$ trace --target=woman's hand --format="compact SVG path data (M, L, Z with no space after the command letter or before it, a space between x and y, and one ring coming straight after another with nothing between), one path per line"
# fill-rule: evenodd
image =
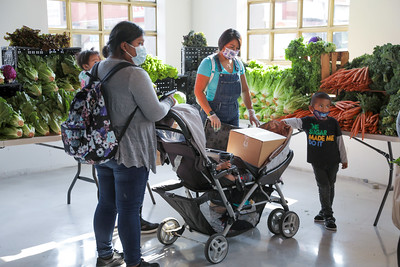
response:
M171 100L172 98L173 104L171 107L176 105L177 104L177 100L174 98L173 94L169 96L168 96Z
M218 131L221 127L221 122L217 115L215 114L212 115L208 117L209 121L210 119L211 125L214 129L216 131Z
M255 126L258 126L256 127L260 126L260 123L255 114L255 113L254 109L250 109L248 110L250 123L253 125L254 122Z

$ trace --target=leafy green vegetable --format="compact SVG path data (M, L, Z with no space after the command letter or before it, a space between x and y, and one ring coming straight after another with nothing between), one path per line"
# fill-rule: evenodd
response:
M150 56L152 55L147 55L145 62L140 66L149 74L151 80L154 82L158 80L162 80L168 78L178 79L178 70L172 66L167 64L163 64L161 60L156 57Z
M182 44L183 46L192 47L203 47L207 46L207 42L205 36L203 32L197 32L195 33L192 29L188 34L188 35L183 36L183 40Z
M186 96L183 92L177 91L174 95L174 97L178 103L178 104L182 104L186 103Z
M8 127L4 127L0 128L0 136L4 137L8 139L13 139L22 137L23 133L23 130L20 128L19 128L12 126L6 126Z
M23 128L22 126L23 133L23 137L27 137L31 138L34 137L35 133L35 128L33 126L26 124L24 124Z
M58 87L56 83L54 82L48 82L50 83L46 83L42 85L42 93L46 95L52 92L57 92L59 88Z
M0 97L0 128L4 126L10 120L14 113L14 111L11 105L7 103L7 102L4 98Z

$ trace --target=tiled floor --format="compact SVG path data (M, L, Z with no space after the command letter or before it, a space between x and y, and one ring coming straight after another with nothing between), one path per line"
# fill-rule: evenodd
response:
M323 225L313 223L313 217L319 210L316 185L311 173L288 168L283 176L285 183L282 188L285 196L291 202L290 208L300 216L301 224L298 232L291 240L272 235L268 230L266 222L271 206L266 207L261 220L257 227L241 235L229 239L229 251L225 260L217 266L363 266L368 267L397 266L396 255L396 247L400 232L391 223L391 192L377 227L372 226L378 207L383 195L383 189L373 189L360 181L343 178L338 179L334 208L338 229L336 233L325 230ZM58 170L24 176L0 178L0 266L41 266L95 266L96 253L92 227L92 218L96 203L96 189L94 184L78 181L72 193L72 205L66 205L66 193L76 168L64 168ZM164 267L211 266L205 258L203 251L207 236L185 231L185 236L196 241L180 238L171 246L166 247L159 243L155 234L142 236L142 249L144 258L149 261L157 261ZM148 193L146 193L143 215L149 221L160 221L166 217L174 216L182 223L182 218L156 194L157 205L152 204ZM151 186L176 177L169 166L158 167L157 175L151 174L150 180ZM117 248L122 249L116 233L115 239ZM90 176L90 168L84 166L84 173Z

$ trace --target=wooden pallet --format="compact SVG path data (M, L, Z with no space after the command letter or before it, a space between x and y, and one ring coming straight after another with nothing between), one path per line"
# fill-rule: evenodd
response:
M338 70L344 67L344 65L348 63L349 59L349 52L347 51L344 51L340 52L334 52L323 54L321 56L321 80L322 80L336 72Z

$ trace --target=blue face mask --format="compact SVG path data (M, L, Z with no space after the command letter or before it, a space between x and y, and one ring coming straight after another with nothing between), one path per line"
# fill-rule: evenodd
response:
M325 119L329 114L331 112L321 112L317 110L313 110L315 111L313 113L316 118L322 120L320 119Z
M140 46L135 47L132 45L128 43L128 45L134 48L135 48L136 52L136 56L135 57L130 54L126 51L125 52L130 56L132 60L135 65L139 66L145 62L147 54L145 47L142 45L138 45Z

